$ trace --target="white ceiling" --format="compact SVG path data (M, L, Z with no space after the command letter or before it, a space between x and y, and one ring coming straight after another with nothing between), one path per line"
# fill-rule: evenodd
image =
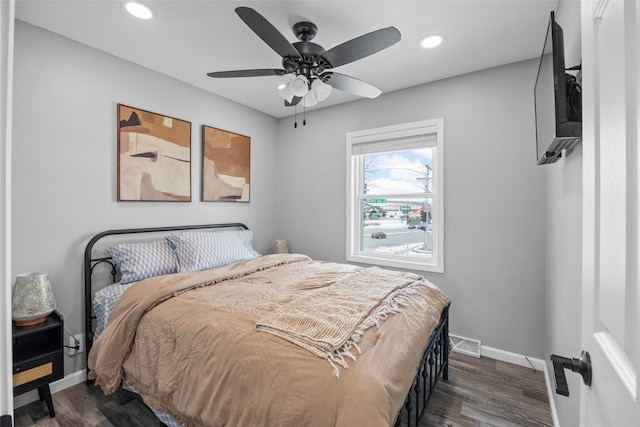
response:
M129 15L118 0L16 0L16 18L170 76L278 118L293 114L293 109L285 106L275 87L284 77L264 77L215 79L207 76L206 72L258 68L281 68L281 58L253 33L234 11L237 6L249 6L266 18L291 42L297 41L291 30L293 24L300 21L312 21L318 26L318 33L313 41L327 50L350 39L381 28L394 26L401 32L402 40L390 48L334 70L374 85L385 93L453 76L536 57L541 54L550 11L557 8L558 0L445 0L339 1L335 0L259 1L146 0L156 13L152 20L142 21ZM440 47L429 50L421 49L418 44L421 37L432 33L443 33L446 38ZM334 90L329 98L313 108L324 107L354 100L358 97Z

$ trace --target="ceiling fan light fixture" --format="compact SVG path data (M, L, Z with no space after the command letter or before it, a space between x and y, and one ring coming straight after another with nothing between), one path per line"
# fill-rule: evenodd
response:
M288 86L291 91L295 96L300 97L304 97L307 93L309 89L308 86L308 81L305 75L298 75L291 80Z
M152 9L148 6L142 2L129 0L123 1L123 5L128 12L134 16L138 18L147 20L153 17L154 13Z
M308 91L308 93L304 96L302 100L302 104L305 108L314 106L318 104L318 100L315 95L313 91Z
M332 90L332 86L327 84L319 78L317 78L312 81L311 86L311 90L319 102L320 101L324 101L330 94Z
M430 34L421 39L420 44L421 47L429 49L429 48L433 48L439 46L443 41L444 40L444 36L440 34Z
M294 96L294 94L291 90L288 83L282 83L278 85L278 91L283 98L288 102L291 103Z
M279 83L285 79L290 78L286 86L278 85L278 91L285 100L284 107L295 107L299 105L310 107L328 98L334 87L340 91L361 97L374 98L381 93L379 89L355 78L328 70L351 63L388 48L401 41L401 35L397 28L393 27L382 28L362 35L342 43L328 50L312 41L317 33L317 26L308 20L294 24L292 29L299 42L291 43L262 15L250 7L236 7L235 12L244 23L265 43L282 58L282 68L270 69L255 69L209 72L207 76L217 78L274 76L286 76ZM120 0L124 1L138 1L136 0Z

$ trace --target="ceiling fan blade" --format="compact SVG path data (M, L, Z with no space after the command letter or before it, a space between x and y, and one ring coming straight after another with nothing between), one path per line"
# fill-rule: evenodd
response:
M258 36L278 54L283 57L300 57L299 53L283 35L268 21L261 15L253 9L248 7L239 7L234 10L239 16Z
M289 107L297 105L302 99L302 97L298 97L294 96L291 102L286 101L288 100L283 101L285 102L285 107Z
M329 62L333 68L361 59L385 49L391 46L401 40L401 33L394 27L389 27L374 31L348 41L326 51L321 56Z
M368 98L374 98L378 96L383 92L374 86L352 77L342 74L333 72L329 72L322 75L324 81L334 88L355 95Z
M280 76L286 74L286 71L282 69L252 69L250 70L241 70L227 71L213 72L207 73L208 76L218 78L245 77L274 76Z

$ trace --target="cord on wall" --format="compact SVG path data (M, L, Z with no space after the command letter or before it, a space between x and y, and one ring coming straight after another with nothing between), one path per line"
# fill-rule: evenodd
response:
M528 355L525 355L524 357L531 366L532 369L536 370L535 366L534 365L530 359L529 359Z
M82 339L82 334L74 335L66 325L64 327L66 331L69 336L68 340L68 344L64 344L64 348L66 348L68 356L74 356L83 351L82 344L83 340Z

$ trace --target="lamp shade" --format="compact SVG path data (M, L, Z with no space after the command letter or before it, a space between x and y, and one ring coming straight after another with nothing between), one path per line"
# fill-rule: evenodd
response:
M305 107L310 107L314 106L318 104L318 100L315 95L313 91L309 91L302 99L302 105Z
M289 86L290 89L293 94L298 97L302 97L307 94L308 90L308 82L307 78L303 75L298 75L290 81Z
M26 326L44 322L49 314L55 310L56 305L50 282L46 273L29 272L17 275L13 289L12 306L12 318L16 323L17 326Z
M328 85L319 78L314 79L311 85L311 89L318 101L324 101L328 97L332 90L332 86Z
M278 87L278 91L281 95L287 102L291 103L294 96L293 91L292 93L291 89L288 84L282 83L284 84L279 85Z

